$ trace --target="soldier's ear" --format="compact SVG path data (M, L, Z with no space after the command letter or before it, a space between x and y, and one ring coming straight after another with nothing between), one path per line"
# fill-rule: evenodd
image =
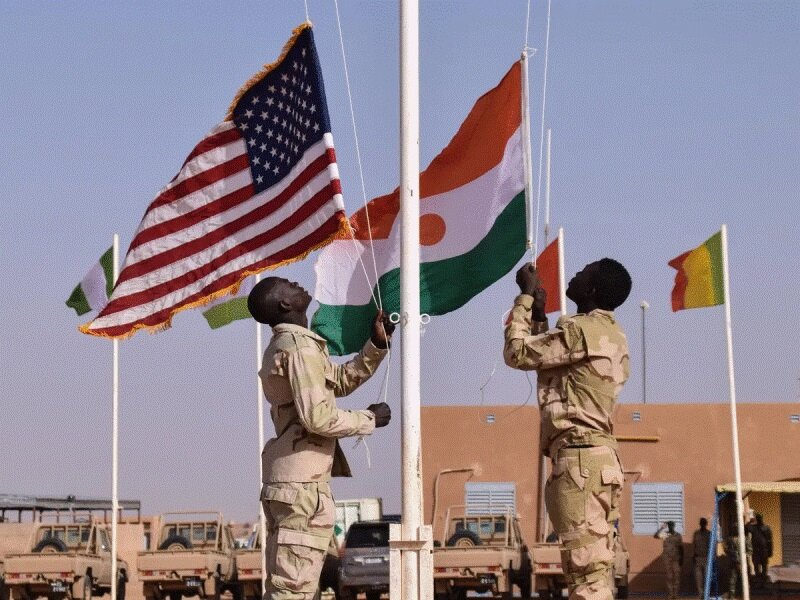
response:
M285 299L281 299L279 303L279 306L282 312L290 312L294 309L291 303Z

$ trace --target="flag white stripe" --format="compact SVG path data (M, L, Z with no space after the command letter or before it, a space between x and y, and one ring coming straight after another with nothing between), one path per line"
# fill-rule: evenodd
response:
M196 268L223 254L232 247L263 233L290 218L314 195L329 185L330 181L326 172L322 171L277 210L266 217L224 238L217 243L182 259L119 284L115 293L115 298L120 298L160 284L175 278L175 273ZM163 239L154 240L135 249L132 253L131 260L126 262L126 266L161 253L178 249L186 243L206 236L259 206L266 204L272 198L271 189L252 197L249 201L230 210L169 236L170 247L165 247ZM185 270L180 263L188 263Z
M99 262L94 264L81 282L80 286L84 294L91 309L95 311L99 311L107 304L108 300L106 293L106 283L105 271Z
M159 191L158 196L180 184L187 179L194 176L208 168L204 165L209 161L205 157L212 155L220 148L218 147L197 156L183 166L177 176ZM195 147L203 143L206 139L235 127L233 123L228 121L224 121L209 132ZM222 147L234 146L240 142L244 148L244 141L240 140ZM235 157L238 154L229 156L228 160Z
M445 220L446 230L443 239L434 245L420 247L421 262L431 262L459 256L471 250L484 238L495 221L512 199L524 189L520 135L519 129L508 140L502 159L495 167L465 185L441 194L424 197L420 203L420 215L437 214ZM375 274L370 247L359 240L357 249L352 240L336 240L322 251L315 266L317 281L314 296L320 303L329 305L364 304L370 302L372 291L357 263L359 253L368 273ZM373 240L378 276L400 266L399 221L397 217L388 239Z
M97 330L131 324L152 314L175 307L186 298L195 294L225 275L236 272L279 252L284 248L298 242L318 229L338 211L342 210L334 197L330 201L291 231L263 246L226 263L205 277L169 294L150 302L140 304L120 312L98 318L92 322L90 329Z

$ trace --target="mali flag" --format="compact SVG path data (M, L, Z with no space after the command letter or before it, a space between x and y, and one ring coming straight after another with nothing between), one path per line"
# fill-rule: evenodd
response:
M675 283L672 293L672 311L718 305L723 304L725 300L724 294L721 232L717 232L701 245L695 249L685 252L667 263L676 270Z

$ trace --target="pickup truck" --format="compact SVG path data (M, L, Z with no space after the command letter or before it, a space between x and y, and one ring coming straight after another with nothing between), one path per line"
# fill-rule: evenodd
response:
M111 592L112 580L110 542L107 526L92 522L87 523L51 524L38 524L33 540L33 547L31 552L6 554L4 562L6 592L10 600L33 600L39 597L45 597L51 600L63 598L87 600ZM125 562L118 558L117 587L118 600L124 600L128 568Z
M533 584L541 597L547 597L565 588L558 544L545 543L528 546L523 541L517 517L509 511L499 514L465 514L464 506L454 506L447 510L445 536L435 545L433 553L435 596L441 600L465 600L468 591L487 593L509 599L513 596L513 586L517 584L523 597L529 597Z
M161 514L158 520L160 527L158 536L154 537L154 549L137 552L138 579L143 583L143 595L146 600L160 600L165 597L171 600L179 600L183 597L197 596L219 600L220 595L227 590L238 595L237 570L234 539L229 526L224 524L222 514L213 512L180 512Z

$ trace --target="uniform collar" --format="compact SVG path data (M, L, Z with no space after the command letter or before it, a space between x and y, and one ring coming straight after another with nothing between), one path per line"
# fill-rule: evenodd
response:
M325 339L309 329L305 327L298 325L286 323L282 323L272 327L273 335L278 335L284 333L302 335L323 343L328 343Z

